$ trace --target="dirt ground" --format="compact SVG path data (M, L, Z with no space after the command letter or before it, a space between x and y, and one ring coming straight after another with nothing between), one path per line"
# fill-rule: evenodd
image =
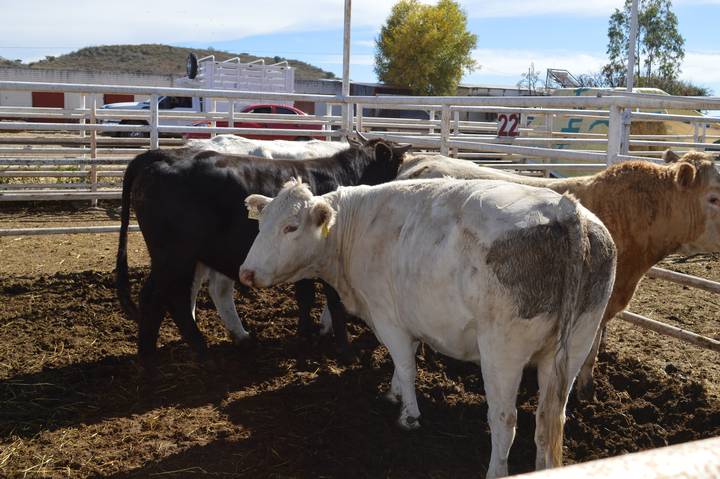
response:
M394 425L399 411L381 397L392 375L391 359L363 324L349 325L358 362L346 366L337 362L330 338L303 339L296 335L296 307L286 286L235 298L240 315L259 340L254 347L236 347L230 342L205 292L198 303L198 321L210 344L210 363L197 365L170 320L161 330L161 367L156 384L143 380L135 358L136 326L121 315L115 295L113 273L117 238L116 234L0 237L0 476L7 477L406 477L482 477L489 459L490 442L482 380L478 366L445 358L426 348L419 350L417 387L423 428L408 434ZM565 454L567 462L581 462L720 434L720 367L717 354L616 321L610 325L607 346L597 369L597 402L583 404L571 397L566 425ZM645 279L629 310L719 339L720 297L660 280ZM1 207L0 228L118 223L114 207L92 210L79 203L74 207ZM534 410L537 385L530 370L521 387L517 436L509 459L512 473L532 470L534 461ZM671 258L662 264L668 268L720 281L720 255L688 259ZM147 257L140 234L130 234L131 281L136 291L147 271Z

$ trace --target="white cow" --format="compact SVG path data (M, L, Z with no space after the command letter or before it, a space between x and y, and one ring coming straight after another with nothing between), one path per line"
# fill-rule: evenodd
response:
M537 365L540 393L536 421L537 469L561 465L564 412L570 388L593 342L614 281L616 253L609 233L600 221L573 198L544 189L498 181L465 181L439 179L394 182L372 187L349 187L315 198L304 184L289 182L275 199L253 194L246 199L249 210L260 213L260 230L240 270L240 281L249 286L262 287L318 276L336 289L348 311L364 319L391 354L395 368L387 398L402 402L399 425L410 430L419 426L419 414L414 385L416 374L415 353L419 340L455 359L480 362L484 380L493 448L487 477L507 475L507 458L515 434L517 392L524 367L531 362Z
M216 136L210 139L191 139L186 142L186 146L195 150L208 150L231 154L249 155L273 159L302 160L329 157L340 151L348 149L351 145L347 142L333 142L318 140L303 141L267 140L250 139L230 134ZM233 340L238 343L249 337L249 333L244 329L237 313L233 298L234 280L201 264L197 265L191 293L191 304L193 319L195 314L197 296L201 287L207 280L211 298L224 324L228 325L231 329ZM325 334L330 331L332 325L330 313L326 305L323 311L321 319L323 325L321 333Z
M210 139L188 140L185 146L199 150L210 150L223 153L238 154L243 154L273 159L288 159L293 160L322 158L331 156L338 152L349 148L350 144L346 142L333 142L320 140L298 141L276 140L265 140L249 139L234 135L228 134L224 135L218 135Z

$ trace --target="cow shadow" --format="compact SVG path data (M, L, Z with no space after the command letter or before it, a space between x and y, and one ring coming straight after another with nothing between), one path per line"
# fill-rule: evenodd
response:
M485 399L481 390L454 391L459 385L445 379L418 391L422 427L415 431L404 431L396 425L400 407L386 401L382 395L392 374L392 364L385 362L379 366L348 369L338 374L325 371L309 379L304 377L285 387L228 402L221 410L241 432L233 437L221 437L206 445L192 447L158 461L147 463L140 468L110 476L119 479L158 475L180 477L209 474L243 477L476 477L485 474L490 455L491 444ZM531 471L534 467L534 411L522 407L518 412L518 431L510 456L510 473Z
M159 350L157 374L149 375L140 367L135 354L107 356L95 361L80 362L57 368L47 368L35 373L19 375L0 381L0 437L11 435L30 437L40 432L81 424L93 424L107 419L138 414L160 407L174 405L188 407L221 402L229 392L249 387L285 373L282 363L286 342L283 338L266 340L254 347L240 347L227 343L209 346L207 363L198 363L187 346L179 341L172 342Z

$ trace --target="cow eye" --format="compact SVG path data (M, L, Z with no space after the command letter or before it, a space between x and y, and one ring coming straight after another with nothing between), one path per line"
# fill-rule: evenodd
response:
M711 205L720 207L720 197L715 196L711 196L708 200Z
M283 233L286 234L296 231L298 228L297 226L293 225L286 225L283 229Z

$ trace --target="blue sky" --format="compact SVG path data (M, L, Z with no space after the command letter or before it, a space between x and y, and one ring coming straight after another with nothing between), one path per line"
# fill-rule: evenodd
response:
M0 56L27 61L68 52L84 46L117 43L164 43L181 46L205 47L270 56L276 55L303 60L341 75L343 0L266 0L262 2L216 0L156 0L152 1L126 0L109 15L107 3L91 0L27 0L23 2L0 0L4 18L0 36ZM491 85L514 85L532 61L543 79L546 67L565 68L576 74L597 71L606 61L605 54L608 19L614 8L622 5L622 0L502 0L460 0L468 15L470 30L478 35L478 45L473 54L481 68L465 76L464 83ZM720 13L720 0L675 0L673 4L686 45L686 56L681 77L711 89L720 96L720 51L715 34ZM381 0L354 0L353 13L351 79L358 81L375 82L373 68L374 40L393 2Z

